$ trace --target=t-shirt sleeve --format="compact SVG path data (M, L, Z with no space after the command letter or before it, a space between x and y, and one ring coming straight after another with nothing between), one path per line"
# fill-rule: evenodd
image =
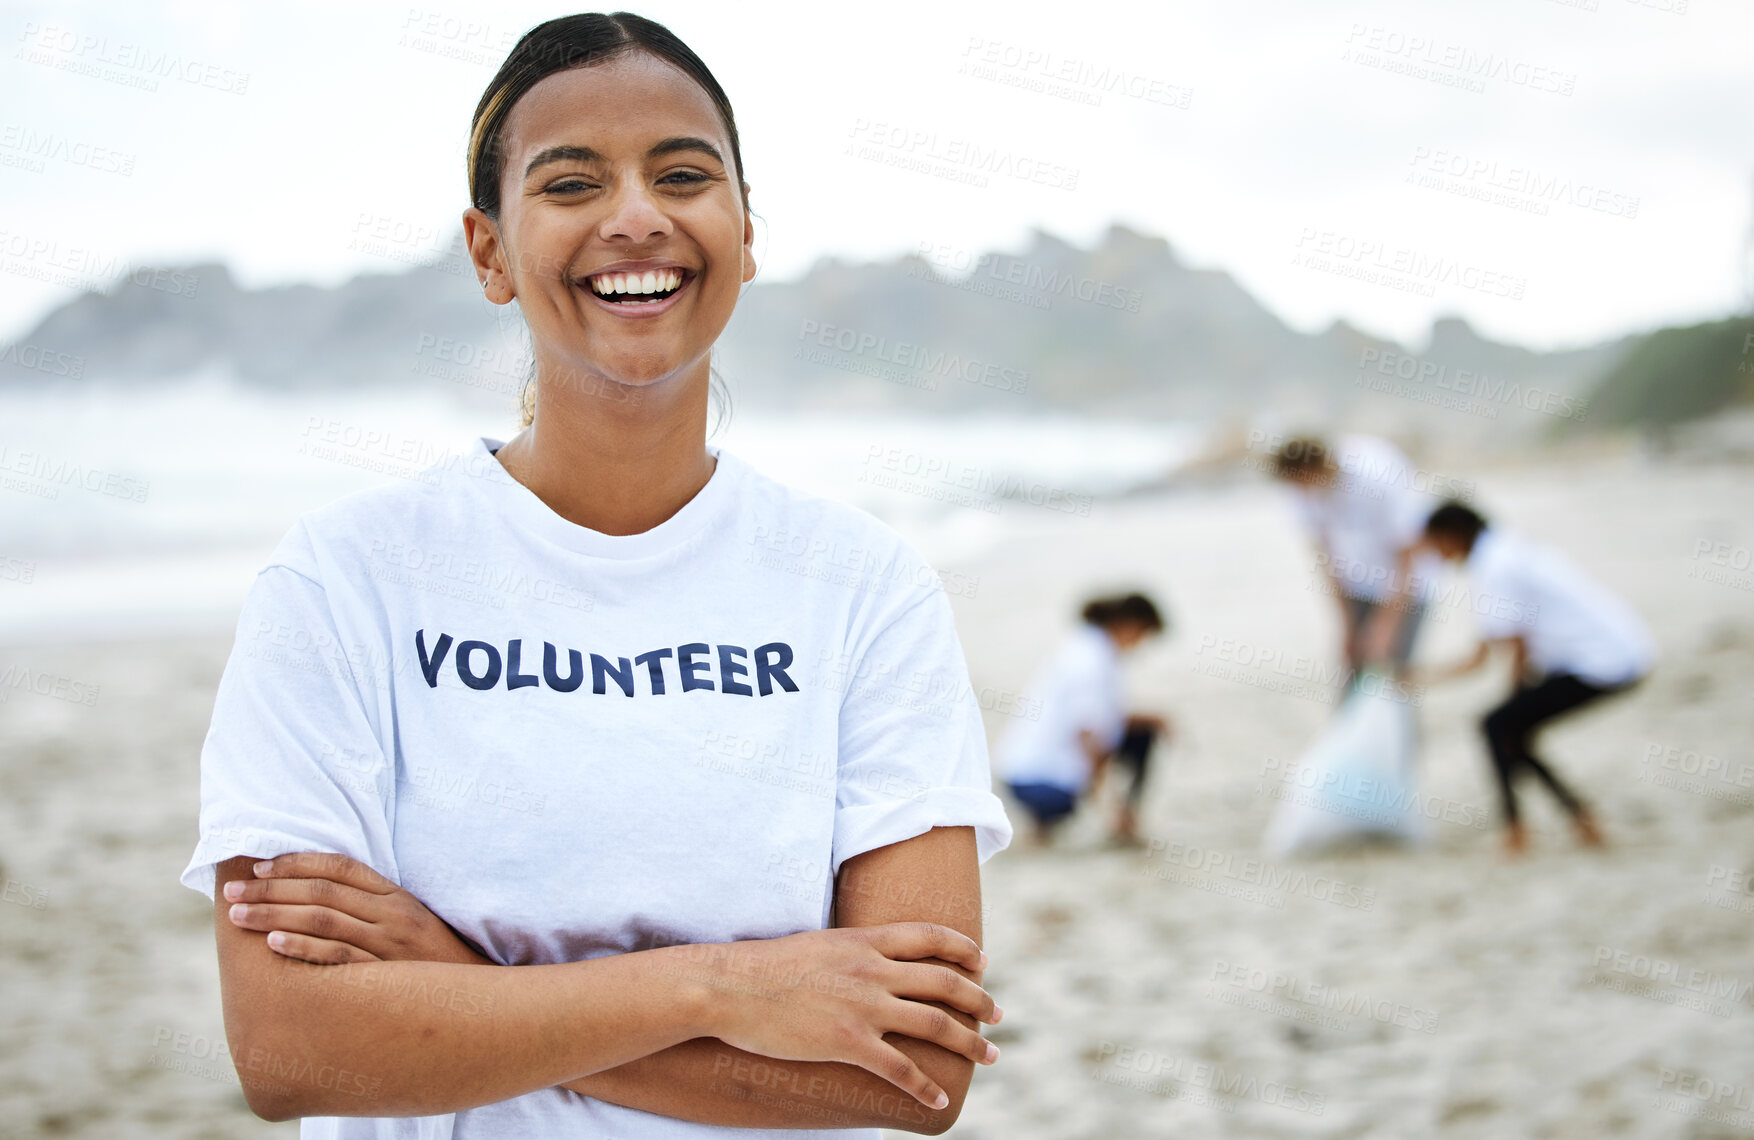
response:
M201 752L199 839L180 882L212 898L215 864L240 855L265 858L304 850L346 854L397 880L385 804L393 776L368 715L322 585L285 565L270 565L255 580L239 618L236 639L218 689L211 724Z
M941 589L933 589L888 621L855 656L855 665L841 702L838 767L832 863L835 874L847 858L914 837L940 826L973 826L980 863L1008 845L1013 831L999 799L993 792L984 729L947 598Z

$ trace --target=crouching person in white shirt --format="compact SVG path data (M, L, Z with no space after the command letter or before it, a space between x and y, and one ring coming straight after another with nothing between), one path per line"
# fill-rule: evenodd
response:
M1471 672L1486 663L1492 645L1508 646L1512 654L1513 692L1485 716L1482 725L1499 784L1506 832L1506 850L1515 855L1525 851L1528 837L1519 815L1513 784L1522 773L1532 773L1549 789L1573 821L1581 842L1597 846L1604 840L1590 808L1532 750L1533 736L1547 723L1607 695L1623 692L1641 681L1651 669L1655 651L1648 629L1629 605L1583 573L1558 552L1489 524L1464 503L1448 502L1433 512L1425 527L1425 542L1444 559L1466 563L1481 640L1472 658L1430 673L1426 680L1437 681Z
M1010 791L1033 819L1032 843L1046 847L1056 827L1074 812L1079 797L1111 769L1123 770L1127 781L1111 837L1121 846L1137 845L1137 810L1154 742L1169 731L1168 721L1158 715L1126 712L1121 657L1166 627L1160 610L1147 596L1136 594L1090 600L1082 609L1080 626L1067 637L1025 690L1025 705L1041 711L1039 717L1014 719L996 745L997 762Z
M213 897L226 1034L248 1104L267 1120L301 1119L305 1140L807 1137L945 1131L955 1119L975 1067L998 1056L978 1029L1001 1015L982 987L980 863L1009 842L1010 826L992 791L982 722L943 587L912 547L869 514L783 486L707 440L711 351L754 271L752 215L729 102L700 59L663 27L624 13L549 20L521 38L478 104L470 136L465 240L488 302L520 305L535 359L523 431L505 443L486 438L414 478L360 493L304 516L251 586L202 752L199 839L181 881Z

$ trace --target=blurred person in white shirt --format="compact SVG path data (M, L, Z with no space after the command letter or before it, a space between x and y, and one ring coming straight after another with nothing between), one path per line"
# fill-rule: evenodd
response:
M1024 707L1039 710L1039 717L1014 719L996 746L999 768L1012 794L1031 816L1035 845L1046 846L1056 825L1072 814L1081 793L1101 780L1108 768L1125 769L1127 782L1112 833L1117 844L1137 844L1137 806L1144 784L1152 744L1169 730L1166 719L1152 714L1127 713L1120 665L1123 655L1166 628L1160 609L1143 593L1090 600L1083 608L1081 625L1063 642L1026 689Z
M1425 529L1425 544L1445 559L1466 565L1481 641L1470 658L1431 672L1430 680L1442 680L1472 672L1486 663L1494 646L1507 646L1512 654L1513 689L1508 698L1485 715L1482 725L1498 779L1506 828L1505 847L1512 855L1526 851L1527 834L1519 814L1512 782L1526 771L1546 785L1572 820L1581 842L1599 847L1604 839L1590 808L1532 752L1532 738L1543 725L1604 696L1626 691L1647 676L1656 657L1650 632L1630 605L1585 574L1558 551L1491 524L1467 505L1449 501L1432 514Z
M1331 441L1314 435L1287 439L1274 454L1273 476L1292 487L1297 515L1316 549L1317 562L1327 577L1328 592L1336 599L1343 633L1342 654L1349 676L1348 692L1363 666L1385 661L1398 671L1406 668L1424 611L1424 595L1431 577L1415 571L1424 522L1438 501L1418 488L1417 472L1407 456L1387 441L1370 436L1347 435Z

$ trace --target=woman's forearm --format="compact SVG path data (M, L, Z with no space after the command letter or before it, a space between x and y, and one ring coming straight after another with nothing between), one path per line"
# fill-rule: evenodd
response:
M687 1011L699 1003L687 995L690 986L665 977L661 950L561 965L517 968L402 962L300 968L292 962L281 976L258 979L244 1033L232 1034L238 1069L282 1094L268 1098L282 1116L329 1115L416 1116L462 1110L514 1097L653 1053L701 1032ZM323 1078L327 1071L356 1074L350 1087ZM228 1007L228 1026L237 1019Z
M778 1129L838 1129L873 1127L913 1132L940 1132L954 1120L954 1113L930 1110L892 1084L857 1066L838 1063L779 1061L731 1047L716 1039L702 1038L668 1048L619 1067L566 1083L564 1087L580 1094L628 1107L692 1122L731 1127ZM894 1035L891 1042L921 1060L932 1045Z
M279 957L260 935L231 926L220 909L217 925L226 1031L248 1102L259 1115L276 1120L302 1116L420 1116L460 1110L503 1100L605 1070L710 1032L711 989L704 947L672 947L564 964L518 968L408 961L319 966Z

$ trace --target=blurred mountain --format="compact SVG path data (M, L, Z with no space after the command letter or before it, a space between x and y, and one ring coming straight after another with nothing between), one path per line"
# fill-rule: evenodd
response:
M276 387L320 387L409 382L424 337L436 337L439 329L468 343L487 342L495 332L494 308L481 296L467 265L450 256L405 272L360 275L332 288L301 284L254 290L239 288L224 265L212 264L126 274L106 293L87 293L50 312L38 325L0 353L0 386L69 377L137 381L176 379L211 371L226 373L248 384Z
M1186 266L1165 240L1116 226L1091 250L1038 231L1022 251L977 253L936 247L874 265L823 261L798 280L749 286L719 346L719 365L737 406L935 411L1078 411L1090 415L1188 417L1255 415L1268 410L1319 423L1388 418L1470 436L1516 436L1544 429L1626 354L1631 339L1558 352L1538 352L1485 339L1457 317L1438 320L1426 345L1410 349L1339 322L1315 335L1292 330L1222 271ZM486 303L455 240L441 256L401 272L361 275L335 287L296 285L254 290L240 288L219 264L131 273L105 293L88 293L55 310L0 355L0 387L100 379L148 382L216 371L261 386L459 385L503 394L516 390L527 371L526 336L514 309Z
M1590 417L1604 426L1664 427L1710 415L1737 405L1754 404L1754 319L1740 317L1685 327L1658 330L1641 339L1621 361L1604 376L1592 394Z

